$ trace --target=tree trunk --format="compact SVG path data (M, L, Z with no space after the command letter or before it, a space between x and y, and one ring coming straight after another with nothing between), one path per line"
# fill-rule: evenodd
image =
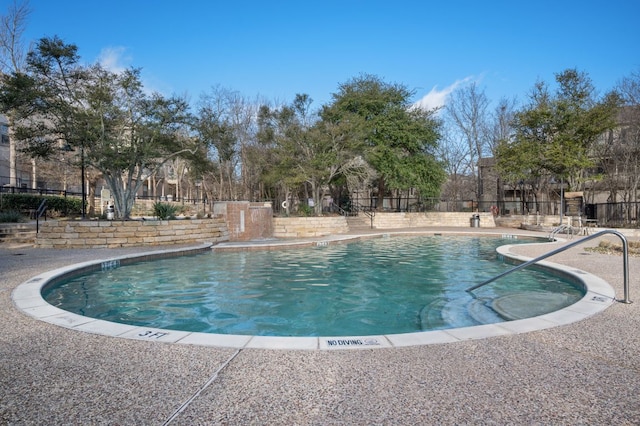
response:
M376 208L377 211L382 211L383 209L384 202L385 188L385 184L384 179L385 178L381 177L378 181L378 190Z
M17 187L17 154L16 143L15 138L12 131L10 126L9 128L10 133L9 138L9 185L13 187Z

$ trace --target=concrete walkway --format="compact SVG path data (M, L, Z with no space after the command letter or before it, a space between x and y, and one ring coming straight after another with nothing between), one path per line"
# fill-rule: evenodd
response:
M14 307L10 292L21 283L44 271L83 261L106 258L148 250L144 249L44 250L20 249L0 251L0 424L147 424L151 425L236 424L552 424L633 425L640 423L640 258L630 257L631 305L617 303L596 316L566 326L522 334L446 344L385 349L330 351L303 351L218 348L121 339L78 332L32 319ZM622 261L620 256L589 253L581 245L548 259L598 275L613 286L619 299L622 295ZM515 252L532 257L550 250L544 246L533 245L514 248ZM481 229L476 231L501 234L501 229ZM433 232L462 231L458 229L429 229Z

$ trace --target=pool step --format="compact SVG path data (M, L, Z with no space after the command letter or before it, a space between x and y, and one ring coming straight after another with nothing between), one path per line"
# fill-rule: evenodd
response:
M419 313L418 318L420 329L425 331L434 330L445 328L447 324L443 318L442 311L448 302L446 299L436 299L422 308Z
M491 299L475 299L469 303L468 308L469 315L476 321L480 324L490 324L505 321L491 306Z
M464 327L501 322L505 320L491 307L491 299L474 299L465 304L460 304L460 301L452 301L442 298L434 301L424 306L419 313L419 321L421 329L427 331L440 329Z
M537 292L529 291L510 294L497 298L491 302L491 308L506 320L515 320L533 317L541 315L561 309L571 304L573 300L571 296L558 293Z

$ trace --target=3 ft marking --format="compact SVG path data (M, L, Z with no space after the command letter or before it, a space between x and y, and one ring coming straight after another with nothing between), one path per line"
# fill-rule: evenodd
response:
M138 336L150 339L158 339L164 336L170 334L168 333L149 330L148 330L138 334Z

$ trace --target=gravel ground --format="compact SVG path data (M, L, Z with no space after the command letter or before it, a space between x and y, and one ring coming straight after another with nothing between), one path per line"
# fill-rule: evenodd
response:
M0 424L119 424L123 425L264 424L326 425L331 424L543 424L640 425L640 258L630 258L631 304L616 303L601 314L580 322L542 331L448 344L385 349L330 351L296 351L216 348L119 339L77 332L38 321L15 309L10 292L19 284L44 271L74 263L138 252L146 249L76 250L0 249ZM610 283L622 298L622 257L586 251L580 246L547 259L596 274ZM548 246L517 246L513 251L530 257L549 251Z

